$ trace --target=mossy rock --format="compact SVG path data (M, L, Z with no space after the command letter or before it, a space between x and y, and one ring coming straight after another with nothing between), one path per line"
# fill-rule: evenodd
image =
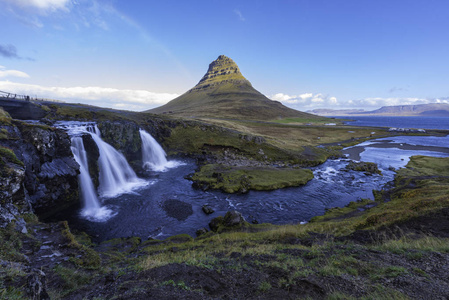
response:
M227 193L244 193L250 190L273 190L281 188L304 185L313 178L313 173L310 169L288 168L258 167L251 168L243 167L232 167L214 164L208 164L201 167L199 171L189 178L194 182L194 186L205 189L219 189Z
M235 211L229 211L224 215L226 216L220 216L213 219L211 221L209 224L211 231L219 233L226 231L229 231L241 229L243 227L251 226L250 225L245 219L240 212L233 210Z
M381 171L379 170L377 165L376 163L368 162L357 162L351 161L346 167L347 170L351 170L365 172L366 175L370 175L377 174L382 175Z

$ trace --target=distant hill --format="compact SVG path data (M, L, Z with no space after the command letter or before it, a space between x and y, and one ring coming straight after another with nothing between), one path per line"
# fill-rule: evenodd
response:
M158 114L167 114L184 117L204 117L259 120L270 120L288 118L298 118L319 119L319 117L314 115L302 112L286 107L279 102L271 100L252 87L251 83L243 76L235 62L231 59L221 54L217 59L210 64L207 72L195 87L161 107L149 110L147 112Z
M379 109L371 111L357 110L340 110L320 109L309 111L311 113L322 116L445 116L449 117L449 104L437 103L431 103L433 104L412 105L390 106L384 106Z

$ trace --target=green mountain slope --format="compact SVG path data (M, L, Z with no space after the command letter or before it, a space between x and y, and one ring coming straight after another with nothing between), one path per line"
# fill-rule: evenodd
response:
M242 119L259 120L270 120L286 118L298 118L319 119L319 117L286 107L279 102L271 100L252 87L251 83L242 75L236 63L231 59L221 54L217 59L210 64L207 72L196 86L177 98L162 106L148 111L147 112L158 114L167 114L184 117L201 117Z

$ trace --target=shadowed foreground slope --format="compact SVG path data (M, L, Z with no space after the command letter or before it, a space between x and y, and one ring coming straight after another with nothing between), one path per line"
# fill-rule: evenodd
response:
M0 228L0 259L0 299L22 299L50 295L52 299L374 299L445 299L449 293L449 237L448 158L431 158L419 156L413 158L406 168L399 171L393 189L376 194L376 201L365 200L351 203L346 207L330 210L324 217L317 217L308 224L275 226L268 224L254 225L244 222L226 228L226 217L221 219L216 231L203 234L195 239L184 234L161 240L150 239L145 241L135 237L115 239L94 246L85 234L72 234L66 222L45 224L39 222L31 214L26 217L28 234L17 231L14 223L5 228Z

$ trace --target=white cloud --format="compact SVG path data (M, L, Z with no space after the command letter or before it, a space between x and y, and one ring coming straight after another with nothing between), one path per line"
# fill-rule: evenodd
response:
M310 93L305 93L298 95L290 95L279 93L268 98L279 101L290 106L295 105L293 106L308 108L317 106L330 105L338 105L337 97L329 97L320 93L316 94Z
M4 66L0 66L0 78L15 77L26 78L30 78L30 76L26 73L21 71L15 70L7 70Z
M239 18L240 21L244 21L246 20L243 15L241 11L237 9L235 9L234 12Z
M8 81L0 81L0 90L8 92L26 95L33 97L61 100L68 102L88 104L97 106L121 109L140 111L156 107L164 104L180 95L177 94L165 93L156 93L144 90L133 90L98 87L50 87L35 85L16 83Z
M8 3L12 4L21 8L36 8L42 11L47 11L51 12L59 10L68 10L68 6L70 2L70 0L2 0Z
M330 96L319 93L318 94L306 93L298 95L291 95L280 93L268 97L273 100L277 100L290 107L301 110L307 110L319 108L338 109L361 109L370 110L377 109L384 106L412 105L434 103L449 103L449 97L437 98L419 98L415 97L403 98L396 97L384 98L376 97L378 98L371 98L353 99L342 101L333 96Z

